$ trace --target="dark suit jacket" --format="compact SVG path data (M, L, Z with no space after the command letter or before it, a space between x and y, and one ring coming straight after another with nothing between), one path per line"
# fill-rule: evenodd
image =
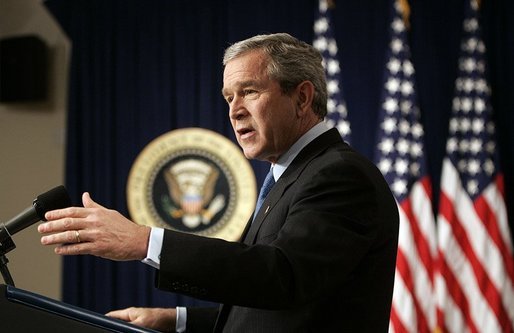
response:
M223 304L215 328L216 332L387 332L393 287L399 219L396 203L384 179L375 166L344 143L336 129L332 129L317 138L302 150L271 190L255 220L246 230L240 243L207 238L171 231L165 231L158 282L159 288ZM206 332L212 330L215 313L190 309L188 313L188 332Z

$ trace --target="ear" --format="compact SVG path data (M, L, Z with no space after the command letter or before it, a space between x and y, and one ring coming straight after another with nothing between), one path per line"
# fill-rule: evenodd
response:
M308 112L312 112L312 106L314 95L314 87L311 81L303 81L298 85L296 89L297 101L296 100L297 106L297 114L299 117L304 115Z

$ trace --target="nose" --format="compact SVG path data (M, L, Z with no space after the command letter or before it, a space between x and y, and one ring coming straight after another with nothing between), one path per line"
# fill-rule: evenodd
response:
M229 105L229 115L230 119L235 120L239 120L247 114L247 111L245 107L243 102L243 98L240 98L236 96L234 98Z

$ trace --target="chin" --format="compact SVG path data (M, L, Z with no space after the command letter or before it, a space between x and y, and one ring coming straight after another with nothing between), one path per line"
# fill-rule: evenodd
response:
M259 159L259 155L255 153L255 151L248 149L243 148L243 153L247 159Z

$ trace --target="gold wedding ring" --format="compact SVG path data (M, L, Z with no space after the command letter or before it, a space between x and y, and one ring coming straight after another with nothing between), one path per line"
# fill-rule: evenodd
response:
M76 241L77 243L81 243L79 231L77 230L75 230Z

